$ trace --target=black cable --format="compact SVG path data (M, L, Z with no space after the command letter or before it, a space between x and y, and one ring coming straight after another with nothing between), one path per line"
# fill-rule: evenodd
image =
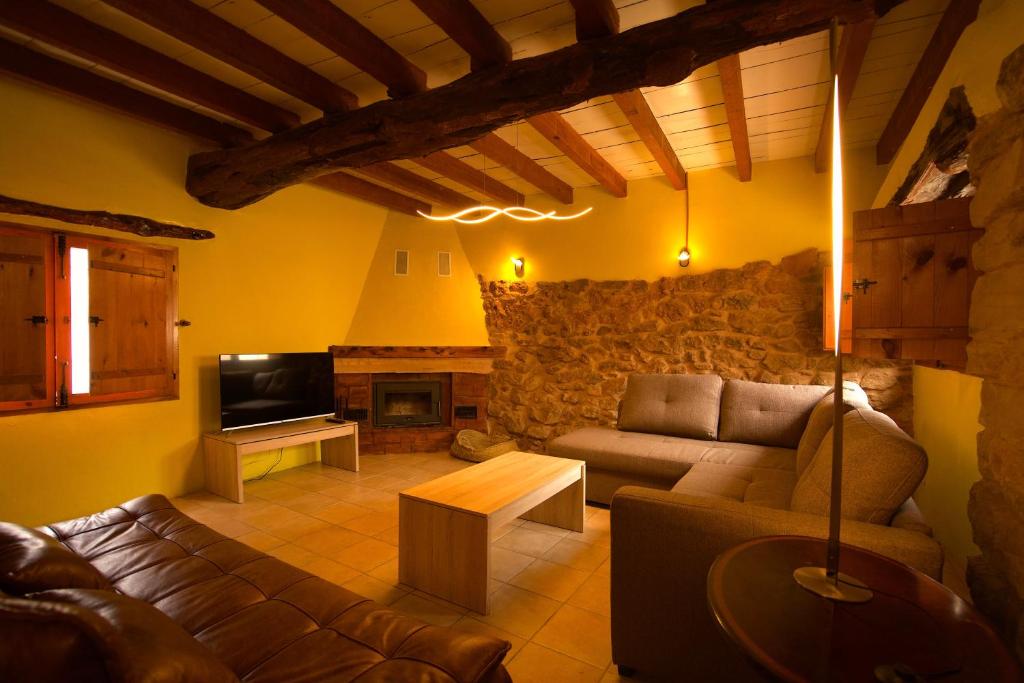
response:
M276 466L280 464L283 458L283 448L280 448L276 461L265 471L261 475L244 480L246 482L256 481L263 480Z

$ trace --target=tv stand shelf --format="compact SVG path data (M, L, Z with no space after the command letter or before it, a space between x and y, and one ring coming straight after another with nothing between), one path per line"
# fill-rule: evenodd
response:
M322 464L355 472L359 472L358 425L354 422L331 422L323 417L305 420L233 430L206 433L203 438L206 487L208 491L239 503L245 502L242 476L241 459L243 455L298 445L320 442Z

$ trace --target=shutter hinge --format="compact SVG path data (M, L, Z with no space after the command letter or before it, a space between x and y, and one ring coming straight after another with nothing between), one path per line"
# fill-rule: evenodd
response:
M177 374L176 372L172 372L172 380L176 380L177 378Z
M60 275L61 279L66 279L67 276L65 266L65 257L67 249L67 236L62 233L58 233L57 238L57 250L60 261Z
M172 265L171 268L172 272L176 272L176 265Z
M68 363L64 362L62 365L62 375L61 384L59 388L57 399L57 407L67 407L69 402L69 397L67 385L67 371Z

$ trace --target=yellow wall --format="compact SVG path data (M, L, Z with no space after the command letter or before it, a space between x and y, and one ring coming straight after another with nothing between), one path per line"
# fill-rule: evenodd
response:
M527 263L526 280L537 281L588 279L653 279L681 274L676 258L683 244L686 193L673 190L662 177L630 181L628 199L616 199L600 188L576 189L576 205L568 207L540 197L530 197L532 207L570 212L591 205L595 210L583 218L562 223L524 223L499 218L485 224L457 228L472 268L487 279L515 279L510 257L523 254ZM767 259L776 262L782 257L809 247L829 249L829 174L815 174L810 157L754 164L752 182L740 183L730 168L712 169L688 173L691 205L690 248L693 258L687 272L696 273ZM860 149L847 152L847 203L850 210L868 208L885 171L874 164L870 150Z
M231 213L204 207L185 194L183 184L187 155L198 148L196 141L10 80L0 80L0 192L22 198L79 208L107 209L208 228L218 235L212 242L164 241L180 248L180 314L194 323L180 334L180 400L17 416L0 417L0 518L32 524L79 515L152 491L177 494L202 487L199 433L217 427L216 356L224 352L321 350L345 340L387 211L314 188L293 187L249 208ZM309 449L289 453L291 462L313 457ZM259 472L264 464L256 462L249 470Z

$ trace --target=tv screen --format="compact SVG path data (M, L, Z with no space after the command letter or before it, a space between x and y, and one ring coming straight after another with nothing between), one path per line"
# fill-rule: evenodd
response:
M220 385L221 429L229 429L327 415L334 412L333 369L332 355L328 352L318 353L245 354L220 355Z

